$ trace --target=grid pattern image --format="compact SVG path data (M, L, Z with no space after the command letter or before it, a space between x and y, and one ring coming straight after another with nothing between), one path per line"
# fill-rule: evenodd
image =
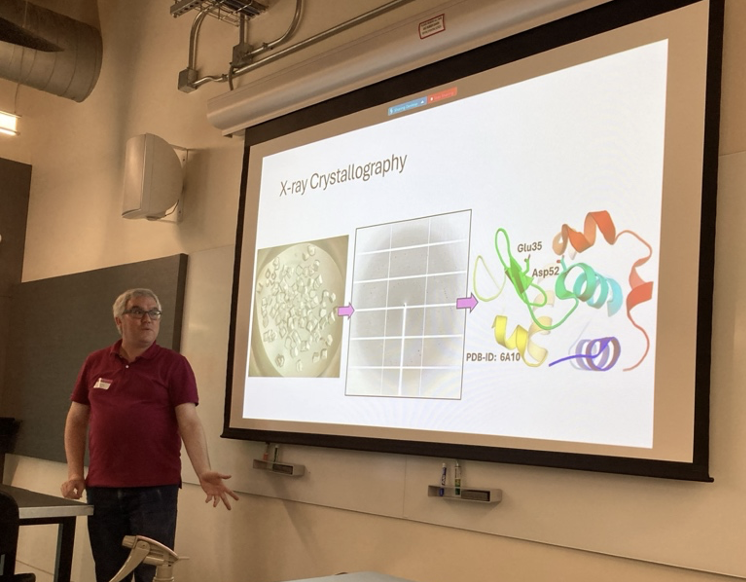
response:
M466 311L456 307L457 299L465 297L468 285L468 263L471 210L357 229L352 287L352 304L355 310L350 322L346 395L422 398L457 399L461 396L464 336Z

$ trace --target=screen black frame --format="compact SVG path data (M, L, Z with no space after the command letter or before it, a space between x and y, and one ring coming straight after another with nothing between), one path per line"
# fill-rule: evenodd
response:
M238 271L241 260L244 219L246 210L249 157L252 146L288 133L317 125L327 121L471 75L699 2L704 0L613 0L604 4L344 94L246 129L244 159L238 215L227 373L227 384L223 438L387 453L454 458L706 482L713 481L709 474L709 430L711 343L714 272L716 208L724 6L724 0L709 0L708 44L703 157L696 351L693 458L692 463L507 448L239 428L230 425L238 292Z

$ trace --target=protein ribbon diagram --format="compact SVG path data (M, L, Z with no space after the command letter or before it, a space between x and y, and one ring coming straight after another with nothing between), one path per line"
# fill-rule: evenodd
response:
M531 322L526 326L516 325L512 334L508 335L508 317L504 314L497 315L492 325L496 342L509 350L517 350L525 364L536 368L548 360L548 351L533 341L535 335L549 333L563 325L581 305L596 309L605 307L608 317L613 317L626 305L626 318L643 336L645 345L643 353L635 363L622 370L627 371L634 369L644 361L650 351L650 338L645 328L636 322L632 312L635 308L651 299L653 294L653 283L642 278L638 271L653 256L653 249L644 239L632 230L625 230L618 233L609 212L602 210L586 214L582 232L563 223L552 242L552 251L561 258L549 268L531 270L531 254L520 263L513 254L509 236L505 228L497 228L494 239L494 248L505 276L499 283L488 267L484 258L480 254L475 261L472 283L474 295L482 302L492 301L503 295L507 282L527 309ZM613 246L624 236L632 236L647 248L647 253L633 262L628 273L629 290L625 298L621 284L613 278L605 276L588 263L574 260L597 243L598 233L608 245ZM589 371L608 371L618 363L622 350L621 342L616 336L577 339L570 355L549 362L549 367L568 361L578 369ZM495 288L491 294L481 293L477 287L477 272L484 270ZM557 319L537 313L542 308L555 305L555 297L565 308ZM542 286L544 279L555 275L553 289Z

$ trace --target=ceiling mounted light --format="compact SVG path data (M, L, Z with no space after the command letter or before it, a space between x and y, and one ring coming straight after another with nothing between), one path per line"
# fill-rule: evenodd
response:
M0 134L2 134L14 136L18 136L17 122L20 116L2 111L0 111Z

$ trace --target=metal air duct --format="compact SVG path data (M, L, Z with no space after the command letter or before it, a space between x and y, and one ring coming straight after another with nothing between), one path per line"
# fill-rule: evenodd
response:
M97 82L102 62L102 39L99 31L89 25L22 0L1 0L0 5L0 77L79 102L87 98ZM24 37L38 40L17 42L19 28L25 33Z

